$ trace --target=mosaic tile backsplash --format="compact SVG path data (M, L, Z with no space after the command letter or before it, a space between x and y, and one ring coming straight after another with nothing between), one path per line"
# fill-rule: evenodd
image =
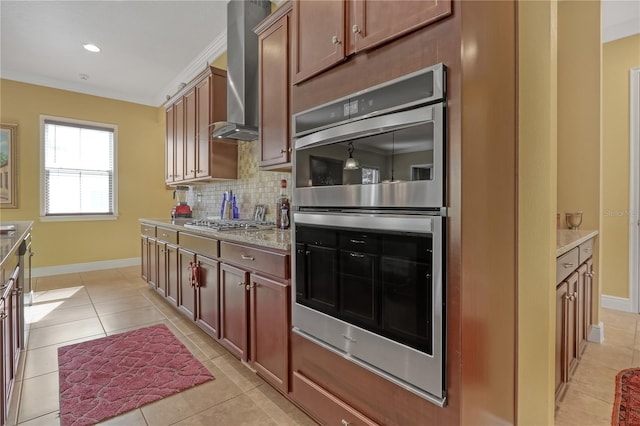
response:
M192 208L194 218L201 219L220 216L223 194L227 191L231 190L235 196L240 219L253 218L255 206L261 204L266 206L265 221L275 221L275 202L281 192L280 183L281 179L287 179L287 186L286 191L287 195L291 200L291 173L283 172L260 171L258 162L260 145L256 142L243 142L238 142L239 154L238 179L230 181L190 185L190 190L187 197L188 203Z

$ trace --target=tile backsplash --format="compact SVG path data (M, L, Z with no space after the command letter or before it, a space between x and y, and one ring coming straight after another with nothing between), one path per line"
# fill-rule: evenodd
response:
M238 142L239 152L238 180L198 184L191 184L188 196L188 204L192 207L193 217L197 219L220 216L221 206L224 192L231 190L236 197L240 219L253 218L254 210L257 204L266 205L265 221L275 221L275 202L281 192L280 183L281 179L287 179L286 193L291 200L291 173L283 172L260 171L258 162L260 146L258 142Z

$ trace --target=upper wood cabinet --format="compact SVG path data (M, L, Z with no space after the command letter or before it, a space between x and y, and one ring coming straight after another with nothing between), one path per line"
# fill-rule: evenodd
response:
M290 19L291 3L286 3L255 28L259 42L259 85L260 89L259 108L260 167L265 170L291 170L290 121L290 58L289 54L290 46Z
M208 67L166 104L166 183L171 184L200 181L236 179L238 150L236 141L218 140L211 137L209 125L217 121L224 121L226 117L226 71Z
M293 30L292 63L293 83L297 84L323 71L344 60L347 55L371 48L392 40L451 14L451 0L395 1L365 0L295 0L293 4Z

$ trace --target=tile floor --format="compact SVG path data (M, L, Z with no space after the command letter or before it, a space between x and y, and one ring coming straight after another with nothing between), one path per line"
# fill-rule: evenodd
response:
M315 425L313 421L193 324L172 308L139 278L139 267L134 267L37 278L35 282L35 297L33 305L25 314L30 317L31 329L23 368L19 371L14 390L16 413L10 421L23 425L59 425L57 347L93 339L129 330L160 323L166 324L214 376L215 380L184 391L107 421L103 424L132 426L139 425Z
M556 426L583 426L610 425L615 392L615 378L618 372L623 369L640 366L640 315L605 309L601 309L601 319L604 324L604 332L605 340L602 344L588 343L577 368L568 385L567 391L556 412L555 421Z

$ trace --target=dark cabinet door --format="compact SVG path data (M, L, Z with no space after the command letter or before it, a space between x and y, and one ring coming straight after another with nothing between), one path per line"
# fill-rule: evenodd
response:
M289 16L285 15L259 36L260 86L260 130L259 134L261 151L260 166L264 168L290 163L290 141L289 133L290 129L289 96Z
M577 311L576 315L576 325L577 331L576 335L577 345L577 355L579 358L586 347L587 337L587 326L585 297L587 297L587 284L589 280L588 274L588 267L586 263L580 266L577 271L578 273L578 279L577 298L575 302Z
M148 237L144 236L141 236L141 278L147 282L148 282L149 266L149 260L148 241Z
M178 247L171 244L166 244L167 268L167 273L166 298L176 306L178 303L178 291L179 275L178 252Z
M568 288L568 296L567 335L567 350L568 374L571 374L577 366L578 362L579 352L578 347L579 343L578 338L578 317L579 313L578 306L578 286L579 276L577 272L575 272L567 278Z
M568 301L568 283L565 281L558 286L556 292L556 331L555 335L556 339L555 346L555 388L556 400L563 394L568 377L566 361L567 339Z
M174 138L175 142L174 147L174 176L173 181L180 181L184 180L186 175L185 172L185 105L184 98L180 98L174 105Z
M195 161L194 165L196 178L209 176L209 136L210 114L210 101L211 77L205 78L195 86L195 95L197 104L195 122L196 127L195 138L195 148L194 157Z
M166 162L165 181L168 183L173 183L175 176L175 112L173 104L166 109Z
M451 0L422 0L418 2L414 1L399 1L360 0L353 3L353 15L350 21L351 25L349 29L355 38L354 42L356 51L371 48L396 38L427 25L429 23L451 14Z
M294 84L299 83L325 70L344 59L345 55L345 0L335 0L315 1L303 0L293 2L292 16L293 20L292 53L292 75Z
M248 358L248 335L247 330L248 298L249 274L247 271L225 264L220 264L220 342L233 354L238 358L246 361Z
M178 305L179 309L194 321L196 318L195 314L196 308L196 280L194 267L196 267L196 258L195 253L179 248L178 251L179 277L179 289Z
M585 327L584 333L585 333L584 339L588 340L589 333L591 328L592 320L593 281L594 277L593 264L593 259L589 258L586 262L587 267L587 271L586 275L584 297L584 305Z
M148 269L148 277L147 282L151 288L156 289L158 281L158 249L158 241L154 238L148 238L148 258L149 262Z
M290 299L289 286L284 283L251 274L250 311L251 349L251 362L256 371L264 378L284 392L288 393L288 355L290 320L289 313Z
M162 296L166 297L166 291L168 282L168 278L167 245L166 243L160 243L160 241L157 245L157 264L158 274L156 290Z
M194 88L185 94L184 99L184 107L185 111L184 115L185 119L184 124L184 132L185 136L184 145L184 156L185 162L184 179L193 179L196 175L196 151L197 147L196 134L196 118L197 114L196 107L196 93Z
M216 338L220 338L219 317L219 262L209 258L197 255L198 271L198 280L196 287L198 296L197 298L196 321L208 334Z

